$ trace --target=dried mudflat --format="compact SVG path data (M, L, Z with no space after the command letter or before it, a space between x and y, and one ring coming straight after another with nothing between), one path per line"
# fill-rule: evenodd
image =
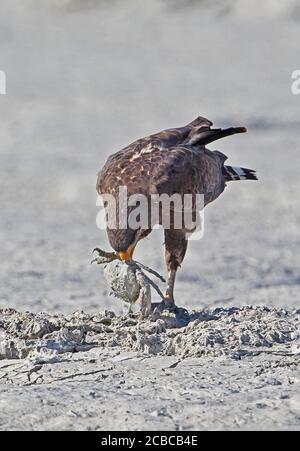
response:
M300 380L300 311L289 312L284 310L249 306L242 308L217 309L190 313L180 308L176 313L158 312L146 320L130 317L119 317L108 311L92 315L78 312L68 316L58 315L19 313L13 310L1 310L0 315L0 374L1 404L0 429L75 429L112 429L154 429L158 430L227 429L299 429L300 399L297 388ZM14 410L18 404L18 416Z
M118 348L122 351L132 351L142 355L155 355L174 356L180 358L211 356L211 357L228 356L234 359L265 353L277 353L283 356L300 355L300 310L289 312L282 310L248 306L243 308L218 309L188 313L185 309L178 309L174 312L156 310L149 319L140 319L138 315L118 317L112 312L107 311L96 314L87 314L79 312L66 316L59 314L53 315L45 314L19 313L11 309L0 311L0 359L28 359L39 363L60 362L63 354L88 351L94 348Z
M29 314L1 310L0 430L177 429L300 429L300 377L298 347L300 280L299 228L300 222L299 96L291 95L291 72L299 67L299 0L265 2L251 1L218 2L149 0L144 2L120 1L53 0L17 2L2 0L0 22L1 69L8 73L7 95L2 97L0 168L1 213L0 306ZM190 312L176 318L166 316L143 322L102 312L106 309L120 313L119 304L110 299L103 274L89 264L93 247L107 248L107 235L96 228L96 174L110 154L139 137L193 120L199 114L209 117L218 126L248 126L249 134L222 141L212 148L228 154L230 164L257 169L260 182L233 184L205 213L205 239L191 244L176 286L176 302ZM137 260L164 273L163 236L157 231L137 249ZM247 305L267 305L269 309L243 307ZM87 313L71 314L80 308Z

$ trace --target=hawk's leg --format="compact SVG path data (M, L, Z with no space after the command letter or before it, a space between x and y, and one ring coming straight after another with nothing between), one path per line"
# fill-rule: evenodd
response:
M186 254L188 242L185 232L178 230L165 230L165 251L166 263L169 276L167 289L165 297L165 303L167 307L175 307L174 292L175 281L177 272L183 261Z

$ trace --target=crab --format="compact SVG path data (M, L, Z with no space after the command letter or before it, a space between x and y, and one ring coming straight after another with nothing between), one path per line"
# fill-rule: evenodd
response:
M128 314L133 314L136 306L139 306L141 317L144 318L151 315L152 310L151 293L151 287L155 289L163 301L161 304L164 307L165 298L159 288L145 273L145 271L157 277L160 281L165 282L165 279L155 271L134 260L126 262L121 260L117 253L112 253L106 252L96 247L93 252L99 255L91 262L104 266L104 276L111 290L111 294L129 304Z

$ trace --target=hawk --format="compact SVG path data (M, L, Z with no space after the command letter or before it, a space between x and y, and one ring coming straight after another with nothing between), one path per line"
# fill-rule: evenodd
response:
M143 195L149 198L153 194L159 195L166 194L171 196L177 192L181 195L190 194L194 196L201 194L204 199L204 206L216 200L223 192L228 182L239 180L257 180L255 170L225 165L227 158L222 152L208 150L207 145L221 138L240 133L246 133L247 129L243 127L221 128L213 128L213 123L204 117L199 117L184 127L168 129L136 141L110 157L98 175L97 190L100 195L111 194L116 200L115 206L119 214L121 208L118 194L120 187L126 187L128 195ZM165 239L165 256L168 273L168 281L164 303L167 308L175 308L174 289L176 274L185 257L188 245L188 232L193 232L184 226L180 229L174 226L174 211L169 227L164 229ZM154 227L149 223L146 227L138 228L111 226L107 225L107 231L109 242L121 260L128 262L132 260L134 251L138 243L152 232ZM126 217L128 217L133 207L127 207ZM195 210L195 202L192 206L193 213L198 214ZM160 211L159 222L163 225ZM104 204L108 213L109 205Z

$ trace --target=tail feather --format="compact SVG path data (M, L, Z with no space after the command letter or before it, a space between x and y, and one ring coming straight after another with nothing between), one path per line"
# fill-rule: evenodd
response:
M247 129L244 127L233 127L225 129L211 129L206 127L204 128L200 128L200 130L194 130L192 134L190 135L188 143L193 145L197 144L198 145L207 145L222 138L233 135L241 133L246 133Z
M245 168L228 166L224 166L224 173L225 181L227 182L231 181L246 180L258 180L255 169L253 170Z

